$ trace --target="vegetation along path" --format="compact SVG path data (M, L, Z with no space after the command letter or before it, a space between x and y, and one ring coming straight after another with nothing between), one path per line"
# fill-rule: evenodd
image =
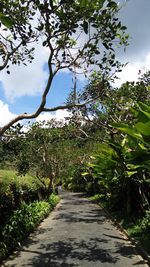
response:
M34 266L37 267L73 267L77 266L82 267L86 267L117 266L122 267L139 266L137 267L147 266L143 259L137 255L131 243L126 238L113 224L106 215L104 211L97 205L92 203L80 194L64 192L62 195L62 199L60 203L50 216L46 219L43 222L40 226L29 238L20 250L12 256L5 262L3 266L12 267Z

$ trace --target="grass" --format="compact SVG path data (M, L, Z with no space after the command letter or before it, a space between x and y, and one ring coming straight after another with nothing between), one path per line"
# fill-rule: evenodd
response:
M125 228L127 231L129 235L130 236L135 239L140 246L142 246L150 255L150 228L149 230L147 229L144 230L142 226L142 219L140 220L135 223L131 225L129 225Z
M139 219L131 218L133 219L125 217L124 214L120 213L119 214L116 212L112 212L111 214L116 220L127 232L129 236L133 238L136 242L136 243L142 247L149 253L150 253L150 232L148 228L146 226L144 230L143 223L144 219L145 221L145 217Z

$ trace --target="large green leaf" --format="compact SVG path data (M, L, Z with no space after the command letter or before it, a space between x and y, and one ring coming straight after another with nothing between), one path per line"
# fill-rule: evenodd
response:
M136 170L140 168L143 168L143 165L141 164L138 165L134 164L127 164L128 171L129 169L130 171L133 170L131 171Z
M150 106L141 102L138 103L138 104L142 110L146 111L150 113Z
M12 19L10 17L3 15L5 14L0 13L0 20L2 24L8 28L12 27L13 23Z
M137 117L139 121L144 123L149 121L150 119L150 107L147 105L141 102L139 102L137 106L139 108L131 108L131 110L134 114L136 118Z
M142 134L146 136L150 136L150 121L145 123L139 122L135 124L135 128Z
M145 111L141 109L140 108L140 112L144 114L149 120L150 118L150 113Z
M138 172L136 171L127 171L126 173L129 178Z
M137 129L131 127L123 123L112 123L111 126L118 129L119 130L129 135L130 136L131 136L139 140L143 140L143 138L141 134L141 133L138 132Z
M145 170L146 169L150 170L150 160L143 160L143 162L142 160L140 164L138 164L134 163L136 164L129 163L131 164L127 164L127 166L128 170L132 171L140 169L141 170Z

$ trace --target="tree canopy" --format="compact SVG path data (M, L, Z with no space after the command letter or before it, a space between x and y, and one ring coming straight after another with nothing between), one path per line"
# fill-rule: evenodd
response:
M0 136L12 125L18 121L24 119L29 119L37 117L41 112L54 111L61 108L63 109L75 106L79 107L84 105L84 101L80 102L75 98L72 102L67 105L55 107L48 107L46 104L46 99L51 87L53 80L58 72L64 69L68 69L72 74L79 70L86 74L92 67L98 66L102 74L102 87L111 70L120 68L120 64L115 57L116 42L122 45L126 45L128 36L125 33L126 27L122 25L117 16L118 6L116 2L111 0L96 0L92 1L86 0L76 0L72 1L68 0L46 0L42 1L38 0L24 1L7 1L3 0L0 9L0 27L1 31L0 36L0 50L1 64L0 69L11 74L9 70L9 64L26 64L34 59L34 47L37 42L42 42L43 48L47 50L47 60L48 78L41 97L41 102L36 111L31 114L22 113L17 116L7 124L0 129Z

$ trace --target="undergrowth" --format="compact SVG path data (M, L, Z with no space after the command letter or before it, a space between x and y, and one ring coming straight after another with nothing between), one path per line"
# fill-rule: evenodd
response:
M47 202L45 201L36 201L30 204L22 203L20 208L17 210L13 212L13 214L8 221L6 225L0 228L0 260L4 259L13 249L20 245L24 238L30 234L39 224L50 212L55 207L59 200L59 196L52 194L49 198Z

